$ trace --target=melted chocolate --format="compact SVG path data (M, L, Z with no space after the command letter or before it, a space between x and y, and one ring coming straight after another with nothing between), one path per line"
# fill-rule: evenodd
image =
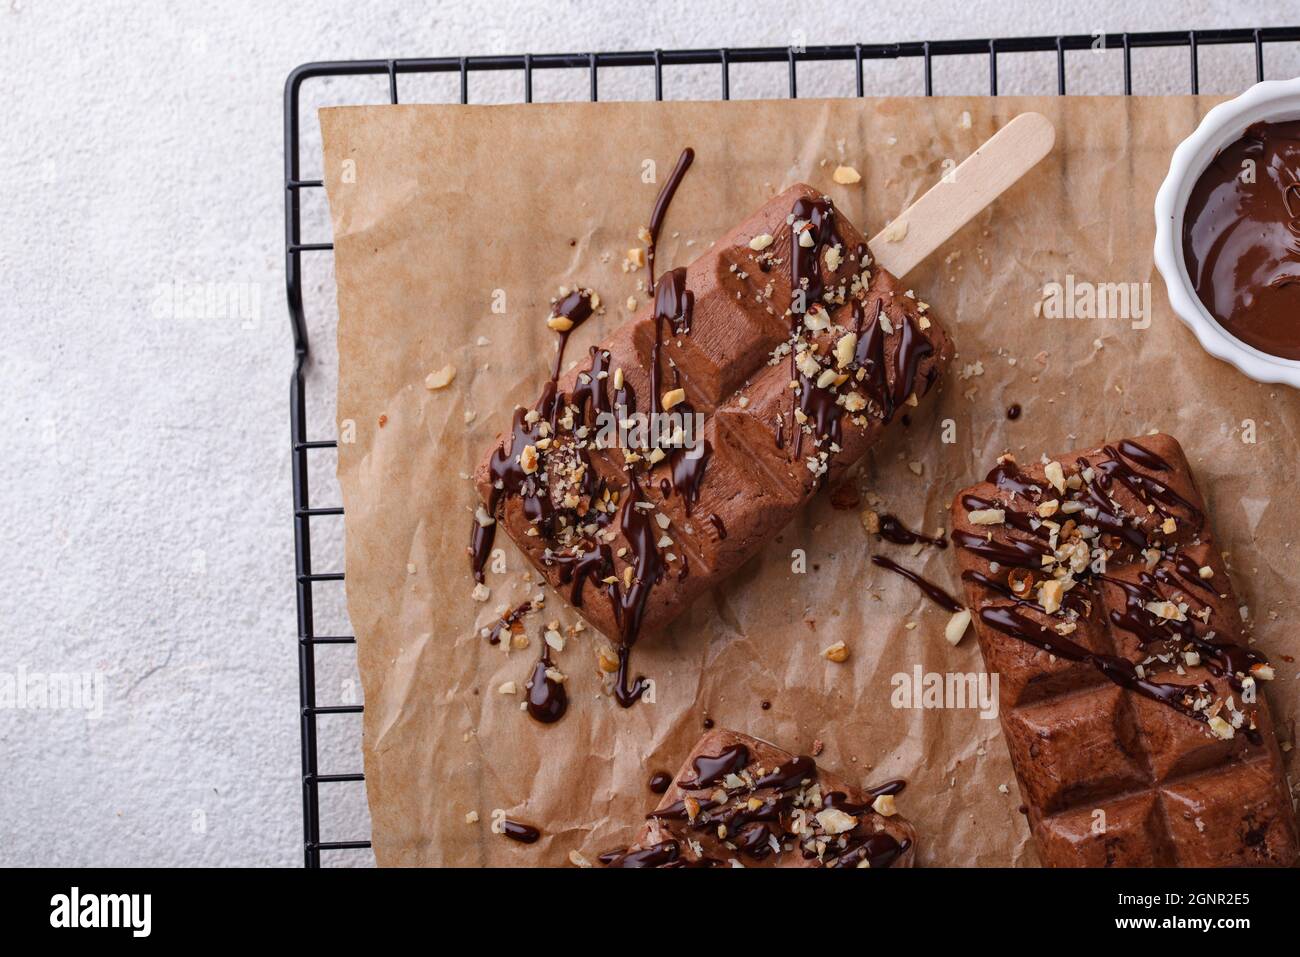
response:
M871 562L876 565L890 570L912 582L928 597L941 607L950 612L960 611L963 606L943 589L915 572L899 565L887 557L877 555L871 557Z
M647 250L648 290L652 295L655 291L655 258L657 241L669 206L694 158L694 150L688 147L682 151L674 168L659 193L653 207L648 228L650 239Z
M507 819L502 822L502 833L512 840L526 844L534 844L542 835L536 827Z
M874 830L872 802L880 795L901 793L906 783L896 779L863 790L863 804L850 803L843 791L833 791L822 797L822 808L837 808L860 819L850 830L837 835L822 833L807 839L787 830L788 817L804 806L809 792L802 790L817 781L818 771L814 760L806 755L793 758L752 781L753 770L744 775L752 756L745 744L734 744L716 755L701 755L692 762L695 778L677 782L683 790L705 792L694 798L685 797L647 815L647 819L671 822L725 841L736 855L763 862L795 843L803 859L817 859L827 867L889 866L911 846L908 840L899 841L886 832ZM609 866L678 866L676 853L660 844L638 851L617 850L601 856ZM729 775L741 775L741 783L726 784ZM625 858L635 862L655 862L622 864Z
M648 786L652 793L659 794L665 793L672 784L672 775L663 771L659 771L652 774L651 778L649 779Z
M566 713L568 704L567 695L563 682L551 678L547 673L552 667L550 656L550 648L544 637L540 637L542 652L525 687L527 694L527 710L530 716L541 723L548 724L559 721Z
M1192 284L1205 308L1232 335L1251 346L1283 358L1300 359L1300 179L1300 120L1274 123L1255 123L1240 138L1219 152L1194 185L1184 214L1182 239L1184 259Z
M725 749L718 755L711 756L701 755L693 761L695 779L680 782L681 788L690 790L708 788L723 780L727 775L737 773L750 763L750 752L744 744L736 744Z
M496 645L500 643L502 631L509 633L513 631L513 626L529 612L532 606L530 601L524 601L501 618L493 625L488 636L489 644Z
M947 541L941 537L933 537L912 531L904 526L899 519L890 513L880 517L880 536L891 543L902 545L911 545L919 542L931 545L941 549L947 549Z
M1188 593L1192 588L1215 594L1214 587L1200 577L1198 565L1176 549L1151 571L1139 573L1135 582L1095 573L1092 565L1082 571L1079 584L1116 588L1125 597L1122 610L1111 606L1107 619L1113 627L1134 634L1143 648L1163 642L1166 648L1190 647L1198 651L1212 674L1226 678L1237 691L1243 690L1242 677L1267 660L1262 655L1230 640L1210 638L1198 630L1195 618L1165 619L1148 610L1148 606L1169 600L1159 587L1162 583L1177 598L1191 599L1208 609L1209 602ZM1113 547L1127 544L1140 552L1148 549L1148 538L1135 519L1112 501L1116 484L1125 488L1149 510L1166 517L1177 510L1199 530L1205 519L1200 509L1146 472L1173 472L1173 467L1160 456L1136 442L1126 440L1103 448L1104 458L1094 463L1080 457L1076 462L1081 475L1091 469L1092 480L1062 496L1095 508L1096 516L1079 518L1114 536ZM1011 601L1011 605L982 607L978 617L986 625L1064 659L1089 663L1114 683L1169 706L1203 723L1209 715L1187 703L1195 692L1213 693L1212 686L1153 681L1140 672L1137 664L1126 658L1096 653L1020 612L1026 609L1045 616L1047 611L1028 597L1015 595L1007 584L980 571L966 571L962 577ZM953 542L991 562L1041 572L1041 558L1052 553L1047 543L954 531ZM986 479L1012 498L1020 494L1037 500L1045 493L1008 462L1000 464ZM961 501L966 510L1004 508L1006 525L1046 538L1045 524L1033 529L1029 515L969 493ZM1085 619L1092 610L1084 588L1074 588L1062 597L1062 606ZM1152 531L1158 543L1164 532L1158 528Z

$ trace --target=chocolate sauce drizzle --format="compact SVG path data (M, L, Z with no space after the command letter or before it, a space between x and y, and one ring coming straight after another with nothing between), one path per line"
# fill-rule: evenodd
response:
M557 414L562 403L557 400L557 382L569 334L593 314L591 291L580 288L568 294L553 306L552 315L565 317L573 323L570 329L560 332L560 341L550 377L534 409L537 414L530 423L528 410L515 409L509 443L498 446L489 463L491 489L486 511L493 521L486 525L474 520L469 550L475 581L484 582L484 568L494 542L498 509L503 496L518 497L522 501L525 515L544 535L550 536L554 529L556 510L549 491L540 480L540 472L526 472L519 458L524 446L535 445L542 437L542 422L553 434ZM586 469L584 495L594 492L594 471Z
M842 382L821 386L798 368L798 344L806 314L821 307L827 280L822 274L824 249L841 242L836 229L834 204L827 198L800 197L792 207L790 245L791 280L790 331L790 377L798 385L793 399L792 416L796 423L794 458L801 456L804 431L808 429L819 447L826 445L833 454L842 446L842 418L847 412L840 402L843 387L862 388L874 414L884 423L891 421L895 413L916 391L920 363L935 350L910 315L903 315L897 322L897 343L891 367L886 364L883 299L877 296L872 320L867 325L862 298L856 296L850 300L853 330L857 338L853 359L842 371L849 373ZM868 248L860 243L851 254L861 268L868 260ZM777 448L784 448L783 416L778 418ZM934 378L933 369L923 391L927 391ZM819 485L829 473L829 467L819 475ZM808 246L800 240L809 237Z
M492 627L487 638L489 644L494 645L499 644L503 632L510 634L513 630L513 626L525 616L532 609L531 601L524 601L499 619Z
M637 395L625 380L611 399L608 389L610 353L593 346L587 372L579 377L570 395L559 394L558 382L568 337L594 313L591 291L579 288L553 304L552 315L570 320L561 332L551 375L534 409L515 411L511 435L493 454L489 462L491 485L486 511L492 523L474 522L469 550L475 580L484 582L484 568L492 549L503 498L519 498L526 519L544 539L552 539L557 527L606 527L616 511L590 508L583 512L563 504L543 480L543 466L526 472L520 457L526 446L558 448L583 466L577 492L580 505L609 499L606 493L619 492L619 529L627 543L631 580L617 576L613 548L588 536L566 552L544 551L543 560L560 568L560 582L569 586L572 605L582 608L586 583L597 581L611 603L619 635L615 699L625 708L635 702L649 685L643 677L629 680L630 649L638 637L651 591L664 578L665 566L657 545L659 535L648 509L637 507L646 501L635 465L627 473L627 486L620 490L608 489L577 444L557 445L556 428L561 410L573 405L582 424L594 423L597 416L618 410L628 416L637 412ZM674 337L690 335L694 301L683 267L671 270L656 284L655 247L672 199L695 155L687 147L659 193L650 217L647 261L649 288L654 297L655 340L650 371L650 413L663 412L662 353L666 323ZM694 453L684 448L673 449L668 456L668 478L660 485L683 499L687 513L698 500L712 450L707 441ZM547 724L562 717L568 705L563 685L546 676L550 655L543 641L543 651L529 682L528 713ZM690 573L685 555L679 557L678 580ZM680 402L673 410L685 416L694 412L689 402Z
M889 542L900 545L910 545L920 542L941 549L947 549L947 541L942 537L934 537L910 530L895 516L891 514L887 514L880 517L880 524L879 535Z
M502 822L502 833L509 839L525 844L533 844L540 838L541 832L533 826L507 819Z
M559 721L566 713L568 704L567 693L562 681L557 681L547 673L554 667L550 655L550 647L543 634L540 638L542 652L525 687L527 694L526 702L529 715L545 725Z
M950 612L958 612L963 606L942 588L915 572L898 564L885 556L875 555L870 558L873 564L887 569L914 583L925 595L942 608Z
M650 238L646 253L648 276L647 289L652 295L655 291L655 257L658 238L669 206L680 184L693 161L695 155L692 148L687 147L681 153L673 170L656 198L648 227Z
M699 756L692 763L695 773L695 778L679 782L679 786L688 790L709 788L723 780L727 775L737 773L750 763L749 749L743 744L736 744L725 749L716 756Z
M1191 593L1195 588L1215 595L1215 588L1200 577L1199 568L1184 553L1175 550L1131 581L1096 572L1092 564L1080 573L1080 583L1117 589L1124 597L1124 609L1109 608L1110 624L1136 636L1141 647L1179 645L1196 649L1212 675L1226 679L1237 692L1243 690L1242 675L1268 661L1262 654L1226 639L1215 640L1198 630L1191 616L1163 618L1147 608L1168 601L1158 586L1170 588L1175 598L1187 598L1208 609L1209 603ZM1202 511L1148 472L1171 473L1174 468L1156 453L1130 440L1103 447L1103 457L1094 463L1079 457L1077 464L1082 485L1077 497L1096 514L1077 513L1079 519L1112 536L1111 544L1143 554L1152 546L1138 519L1116 504L1111 494L1120 485L1162 519L1177 517L1196 535L1206 521ZM1048 612L1027 594L1017 595L1008 584L981 571L966 571L962 577L1012 602L1008 605L985 605L978 614L983 624L1065 660L1088 663L1114 683L1170 707L1204 724L1209 721L1208 712L1189 703L1196 694L1214 695L1213 685L1158 681L1146 677L1137 663L1126 658L1093 652L1051 627L1024 615L1023 610L1046 616ZM975 495L964 495L961 505L968 510L1003 508L1007 525L1031 538L991 538L959 530L952 533L954 543L996 565L1042 572L1044 556L1055 556L1049 543L1052 527L1013 507L1018 496L1036 503L1055 493L1030 480L1009 459L992 470L986 480L1008 495L1010 502L996 503ZM1092 600L1078 586L1062 595L1062 607L1085 619L1091 614ZM1164 533L1159 524L1150 533L1158 541ZM1246 728L1246 737L1256 743L1260 735Z
M864 861L873 867L889 867L911 846L907 838L901 841L884 831L873 831L868 821L875 815L870 803L880 795L901 793L906 783L898 779L864 790L866 801L860 805L849 802L844 792L832 791L823 796L821 808L836 808L861 820L849 831L837 836L816 831L812 839L787 831L785 822L800 803L804 789L816 783L819 771L813 758L800 755L760 775L747 771L752 759L747 746L738 743L722 750L718 755L701 755L692 762L695 777L677 783L683 791L707 792L695 797L685 797L647 815L648 819L671 822L696 832L723 835L737 855L759 861L767 860L792 841L803 859L818 859L817 843L824 844L820 859L827 867L853 867ZM663 867L686 866L679 841L674 838L639 850L618 849L599 856L603 864L615 867ZM723 863L714 857L702 856L692 866L714 866Z

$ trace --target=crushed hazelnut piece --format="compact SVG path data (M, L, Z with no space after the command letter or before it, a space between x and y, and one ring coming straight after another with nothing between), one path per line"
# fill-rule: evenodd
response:
M538 451L536 446L530 444L524 446L520 454L520 465L523 471L527 474L531 474L537 471L539 463Z
M843 641L839 641L826 648L823 652L824 657L833 662L840 663L847 661L850 655L850 651Z
M841 834L851 830L857 826L857 818L837 808L831 807L818 812L815 816L822 829L829 835Z
M1038 585L1038 600L1044 611L1050 615L1060 609L1064 591L1063 583L1055 579L1048 579Z
M429 374L425 380L425 388L431 391L442 389L448 386L454 380L457 371L453 365L448 364L440 369Z
M861 182L861 175L854 167L850 166L841 165L836 167L831 177L835 183L842 185L853 185Z
M887 817L895 815L897 812L894 796L890 794L881 794L876 797L872 804L873 811L881 815Z
M1057 490L1059 494L1064 494L1065 490L1065 480L1062 465L1056 461L1050 461L1045 468L1045 476L1052 486Z
M952 615L945 628L945 638L953 646L959 645L971 621L972 615L968 609L962 609Z

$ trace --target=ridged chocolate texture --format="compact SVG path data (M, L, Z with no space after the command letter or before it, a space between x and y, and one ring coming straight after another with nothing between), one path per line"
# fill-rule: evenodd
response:
M644 500L670 520L665 530L674 559L645 601L642 634L662 628L699 596L733 573L775 535L823 484L835 484L878 438L887 423L875 408L841 416L841 451L829 456L827 475L815 476L804 460L818 453L813 437L797 437L789 356L772 361L773 351L791 337L791 213L797 201L822 200L813 188L798 184L769 201L685 269L685 286L695 297L689 332L678 334L665 325L660 363L660 391L680 385L691 408L705 415L704 438L711 452L693 505L668 488L672 469L666 460L639 478ZM884 336L883 363L890 390L899 381L895 366L905 322L925 349L913 374L917 399L935 385L951 354L951 343L931 314L884 270L872 265L859 307L870 325L878 307L893 331ZM656 320L652 302L589 354L573 353L578 365L559 378L558 393L571 397L594 366L610 373L602 383L612 397L615 369L637 398L640 411L649 411ZM538 533L518 495L498 495L497 521L550 584L572 601L571 566L553 559L559 548L554 538ZM854 250L867 248L861 234L836 211L834 222L844 261L832 272L818 264L825 287L849 286L863 268ZM578 593L579 611L597 630L618 638L615 604L596 575ZM626 494L629 479L620 449L586 449L590 469L612 490ZM854 320L854 307L849 301L825 304L832 327L810 335L825 355ZM507 431L493 443L474 477L484 503L492 502L491 457L500 447L508 457L520 455ZM613 554L629 546L616 516L604 526ZM764 251L751 248L751 239L767 234L774 238ZM614 574L622 576L633 554L614 558ZM760 259L770 260L767 272L760 269Z
M883 815L870 808L876 795L872 790L852 787L821 770L810 757L794 755L760 739L731 730L715 729L700 738L631 847L602 854L602 863L616 867L700 867L704 866L787 867L912 867L915 859L916 837L913 825L898 814ZM899 781L873 790L891 795L902 789ZM829 807L838 809L848 817L825 813Z
M1258 688L1272 672L1244 638L1239 606L1184 454L1173 437L1149 434L1059 456L1066 493L1054 488L1043 465L1000 464L985 482L960 492L952 506L953 536L984 662L1000 675L1001 723L1040 858L1047 867L1291 865L1297 859L1297 834L1292 804L1268 707ZM1110 551L1104 566L1078 571L1060 609L1036 587L1051 576L1041 562L1009 560L1006 545L1027 555L1054 542L1038 511L1053 512L1051 503L1086 502L1086 510L1053 513L1058 548L1072 537L1064 522L1099 529L1088 547ZM1000 509L1014 525L974 523L971 514L988 519L988 507ZM1056 641L1038 628L1064 639L1055 656L1024 639ZM1027 588L1003 590L1031 575Z

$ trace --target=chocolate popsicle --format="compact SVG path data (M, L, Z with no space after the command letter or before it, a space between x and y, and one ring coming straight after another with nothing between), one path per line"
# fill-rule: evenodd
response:
M656 284L653 301L562 378L558 356L554 375L534 409L516 409L513 429L496 440L474 476L484 506L477 514L470 554L479 579L500 525L535 567L593 626L618 642L620 660L617 693L620 703L630 705L644 689L641 681L629 682L626 654L640 632L661 629L701 594L723 581L779 532L822 485L837 482L894 420L935 387L952 352L951 343L926 306L874 264L864 237L816 189L799 184L770 200L688 266L667 271ZM615 447L598 442L598 421L629 420L636 412L703 414L703 429L692 450ZM555 304L550 324L566 338L600 303L580 288Z
M819 769L812 757L794 755L756 737L718 728L701 737L633 845L600 855L605 866L627 868L667 868L733 866L836 867L911 867L915 856L914 826L896 813L893 796L903 789L902 781L891 781L874 788L854 788Z
M1046 866L1212 866L1291 865L1298 859L1296 823L1271 716L1259 687L1274 674L1266 659L1248 646L1237 601L1183 451L1168 435L1149 435L1062 455L1046 463L1022 467L1005 455L984 482L960 492L952 506L954 543L985 664L1000 674L1001 721L1040 858Z

